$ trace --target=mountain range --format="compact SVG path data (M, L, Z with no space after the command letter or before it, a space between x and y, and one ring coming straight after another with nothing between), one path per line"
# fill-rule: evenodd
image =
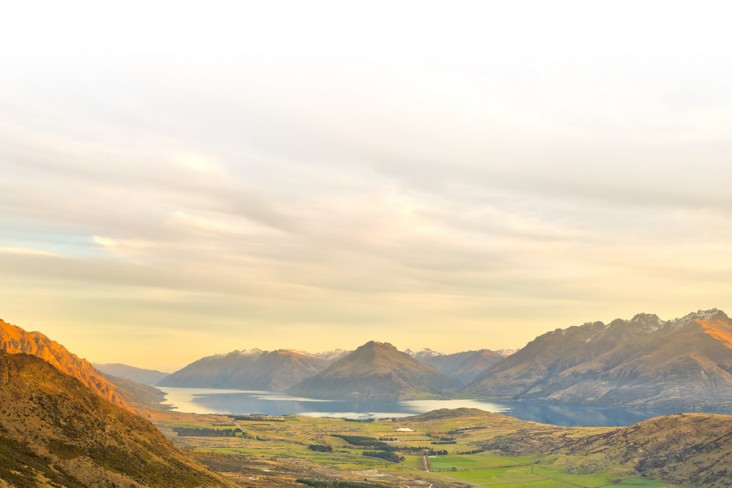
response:
M664 321L652 314L638 314L630 320L615 320L608 324L595 322L550 332L537 338L522 349L483 372L465 391L471 395L485 397L582 403L606 406L627 406L693 410L705 408L732 410L732 321L721 311L715 309L693 313L675 320Z
M360 375L359 386L367 382L383 382L387 371L395 378L388 392L378 396L385 398L402 398L433 395L451 390L471 382L477 375L503 359L503 355L487 349L450 354L445 354L427 349L415 352L409 350L395 354L396 348L390 344L373 341L365 345L375 353L367 358L361 348L355 351L336 350L317 354L289 350L264 351L257 349L238 351L205 357L192 363L160 380L157 386L227 388L284 391L322 372L324 376L314 379L319 382L324 378L333 381L345 382L347 377L354 381ZM336 373L323 371L336 361L349 358L345 363L349 365L347 375L342 368ZM324 398L346 398L355 390L352 384L349 394L326 392L327 388L316 388ZM425 374L437 375L433 381L426 381L422 378ZM302 388L313 389L313 384L308 382ZM368 392L381 388L374 385ZM397 393L399 383L404 391ZM435 369L424 369L425 364ZM373 392L365 395L374 398ZM114 371L123 376L124 371Z
M429 350L400 352L390 344L372 341L351 352L340 350L318 355L292 350L261 351L257 349L205 357L157 381L162 386L223 388L280 391L323 399L398 399L454 396L514 400L535 400L598 405L683 410L732 410L732 321L720 309L694 312L678 319L665 321L652 314L639 314L628 320L617 319L609 323L592 322L542 334L519 351L507 356L487 349L449 354ZM106 375L39 332L29 332L0 320L0 350L12 353L30 353L38 356L81 381L101 396L124 408L154 407L163 400L160 390L131 381L130 377L152 383L164 373L118 365L101 365L108 371L122 376Z
M617 319L609 323L592 322L543 334L518 351L498 352L486 349L449 354L428 350L400 352L390 344L372 341L351 352L340 351L319 356L297 351L240 351L203 358L164 378L159 384L167 386L257 389L281 391L323 399L398 399L454 396L514 400L535 400L598 405L684 410L732 410L732 321L720 309L694 312L678 319L664 321L652 314L639 314L628 320Z

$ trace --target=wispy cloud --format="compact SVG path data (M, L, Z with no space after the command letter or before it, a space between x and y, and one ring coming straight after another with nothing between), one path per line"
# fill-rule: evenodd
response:
M0 246L0 253L11 254L23 255L36 256L58 256L52 252L36 249L17 247L6 247Z

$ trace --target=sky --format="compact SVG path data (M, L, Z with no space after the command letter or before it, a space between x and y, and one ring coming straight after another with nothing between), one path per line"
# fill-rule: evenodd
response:
M248 348L320 351L352 348L372 339L411 349L430 348L443 352L520 347L550 329L649 312L668 320L707 307L732 311L732 68L727 58L732 50L732 3L725 1L316 1L29 1L0 6L0 318L29 330L39 330L92 362L119 362L171 371L203 356Z

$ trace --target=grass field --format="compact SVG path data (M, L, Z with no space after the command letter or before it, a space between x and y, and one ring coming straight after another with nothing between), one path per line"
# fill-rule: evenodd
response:
M310 417L287 417L286 422L250 421L232 421L228 417L183 415L157 418L157 425L177 444L210 464L227 466L221 470L229 472L241 471L247 473L245 486L296 486L295 479L299 477L319 479L367 481L388 486L431 486L438 488L478 486L556 488L661 488L665 483L639 478L626 468L605 467L603 471L579 474L571 472L572 458L560 456L506 456L488 452L465 454L479 449L481 442L516 428L505 417L486 422L483 418L449 418L418 422L407 419L363 423ZM172 429L176 427L220 427L230 421L229 427L238 426L246 433L247 437L176 437ZM405 459L399 464L361 455L374 448L352 444L340 436L363 436L388 445ZM424 471L422 451L445 449L449 455L428 456L430 472ZM332 446L333 452L321 452L308 449L311 444ZM432 444L445 436L457 439L455 444ZM397 432L399 427L410 427L414 432Z
M563 466L553 465L555 458L499 456L495 455L477 454L468 456L443 456L429 458L432 470L445 476L483 486L514 486L567 488L572 487L592 488L613 487L636 487L655 488L664 486L664 483L640 478L631 477L623 479L610 473L584 474L576 474L568 473ZM410 466L421 467L421 459L410 460Z
M513 464L521 458L503 459L498 456L491 456L484 460L479 456L475 456L476 459L469 457L449 458L438 462L432 461L432 466L448 470L439 472L443 475L470 482L482 486L498 486L509 485L513 486L570 488L571 487L593 488L610 487L644 487L649 488L665 486L663 483L639 478L627 478L622 480L610 475L601 473L595 474L573 474L565 472L562 467L551 465L527 464L523 465Z

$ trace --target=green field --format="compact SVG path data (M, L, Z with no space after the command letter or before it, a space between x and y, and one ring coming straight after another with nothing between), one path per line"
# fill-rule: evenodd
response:
M559 488L570 487L595 488L608 487L643 487L650 488L663 486L663 483L639 478L620 479L607 473L589 474L574 474L566 472L564 467L544 463L548 460L539 458L479 455L469 456L447 456L430 458L430 464L433 471L447 477L465 481L481 486L506 486L555 487ZM422 467L419 458L410 461L411 466Z
M500 486L509 485L514 486L567 488L572 487L592 488L611 487L644 487L648 488L661 487L663 483L641 478L632 478L620 479L607 473L589 474L574 474L566 472L564 467L546 463L551 460L537 457L515 457L478 454L466 456L442 456L429 458L432 470L441 475L483 486ZM421 460L417 457L409 462L410 466L421 467Z
M468 470L487 469L512 466L523 466L532 464L536 458L524 457L494 456L479 454L480 455L460 456L436 456L430 458L430 463L433 470L438 471L444 469L449 469L454 467L461 471L463 469Z

